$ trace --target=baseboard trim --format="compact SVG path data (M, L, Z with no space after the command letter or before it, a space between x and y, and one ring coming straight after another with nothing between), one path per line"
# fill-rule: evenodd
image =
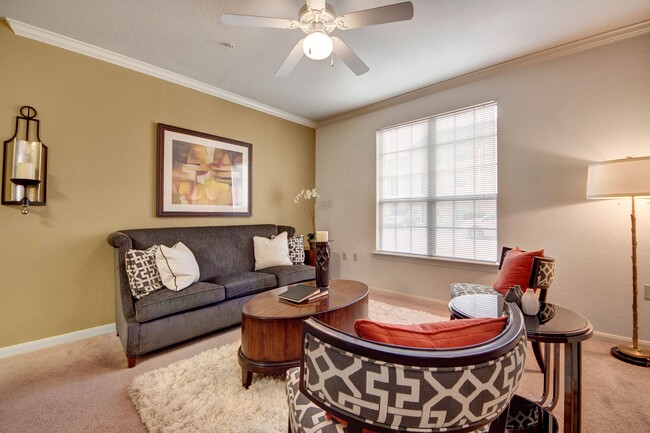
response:
M412 302L419 303L423 303L431 305L437 307L447 309L448 307L448 302L443 301L423 296L397 292L390 290L382 288L376 287L369 287L370 293L375 292L383 296L396 298L398 297Z
M0 348L0 359L20 354L34 351L55 346L88 338L117 331L115 323L104 325L46 338L6 347Z
M624 343L631 344L632 340L632 337L626 337L597 331L593 331L594 336L600 340L610 341L616 344ZM639 346L650 347L650 341L640 340L638 342Z

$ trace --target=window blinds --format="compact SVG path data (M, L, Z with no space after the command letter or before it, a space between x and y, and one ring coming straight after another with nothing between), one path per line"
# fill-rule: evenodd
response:
M377 251L487 262L497 262L497 105L495 101L383 129L377 132Z

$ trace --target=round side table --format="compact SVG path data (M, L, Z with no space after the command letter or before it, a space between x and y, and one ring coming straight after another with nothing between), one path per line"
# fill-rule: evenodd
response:
M593 334L593 328L589 320L577 313L557 305L548 303L540 303L540 312L535 316L524 315L527 339L545 344L544 391L537 403L549 410L554 410L559 398L560 370L560 346L564 345L564 433L580 433L581 429L581 342L590 338ZM486 294L475 294L455 297L449 303L449 309L453 318L500 317L503 313L504 299L502 295ZM551 347L554 351L551 363ZM551 399L546 403L550 394Z

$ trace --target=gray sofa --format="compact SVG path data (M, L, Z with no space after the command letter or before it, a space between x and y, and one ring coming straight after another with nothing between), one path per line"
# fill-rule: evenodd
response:
M280 266L254 271L255 265L253 237L258 236L269 238L285 231L292 237L296 229L288 226L266 224L257 225L159 228L139 229L118 231L110 234L107 240L115 249L115 311L117 331L122 343L130 367L135 366L137 356L195 337L240 323L242 305L255 294L274 288L315 278L315 268L307 265ZM144 250L154 245L171 246L180 241L184 243L194 254L200 268L200 281L179 292L166 289L159 290L141 299L132 298L125 266L125 254L129 249Z

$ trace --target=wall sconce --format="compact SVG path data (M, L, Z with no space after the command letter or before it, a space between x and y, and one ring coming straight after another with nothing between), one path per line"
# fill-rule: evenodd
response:
M39 132L40 123L36 118L37 112L33 107L23 106L20 110L20 116L16 116L15 132L12 137L4 142L3 172L2 181L2 205L23 205L22 214L27 216L29 206L42 206L46 205L47 147L41 142ZM36 141L30 141L30 125L33 121L35 125L35 132L32 127L32 135L35 135ZM18 138L21 125L24 129L24 139Z

